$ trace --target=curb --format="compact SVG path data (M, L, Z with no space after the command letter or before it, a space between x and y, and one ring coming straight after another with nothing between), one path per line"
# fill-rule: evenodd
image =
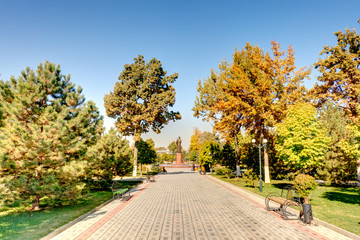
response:
M324 226L334 231L352 239L356 240L360 240L360 236L346 230L336 226L330 223L324 221L317 218L314 219L319 223L319 224Z
M77 223L81 221L90 215L99 210L113 201L113 198L110 199L98 206L84 214L71 221L64 225L56 229L52 232L42 238L39 239L41 240L49 240L59 234L71 227ZM139 188L143 183L131 189L130 192L131 192Z
M345 236L354 240L360 240L360 236L341 228L334 225L330 223L324 221L317 218L314 218L315 221L319 223L319 224L332 230ZM234 185L230 183L217 178L210 175L211 178L220 182L223 182L229 184L234 187L242 190L255 197L261 198L265 199L266 198L262 196L252 192L246 189L244 189L238 186Z
M113 199L111 198L97 207L80 216L73 220L50 233L44 237L39 240L48 240L52 238L69 228L87 217L98 210L102 208L111 202L112 202Z

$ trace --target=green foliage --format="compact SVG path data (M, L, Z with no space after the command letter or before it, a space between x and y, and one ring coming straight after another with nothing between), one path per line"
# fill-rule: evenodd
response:
M187 158L191 161L198 162L199 160L200 149L204 144L205 143L210 141L216 143L214 142L219 142L219 138L213 133L205 131L203 132L199 131L196 127L193 134L191 137L190 141L189 154L188 152ZM220 154L218 149L213 149L213 157L217 159L218 160L220 156L218 155Z
M213 142L219 142L219 138L216 136L217 135L211 132L205 131L203 132L201 132L199 142L200 146L204 144L206 142L212 141Z
M112 92L104 96L104 102L107 115L112 118L116 119L115 127L125 136L134 136L135 145L134 154L134 175L136 175L138 151L138 144L142 133L146 133L151 129L156 133L160 133L160 130L170 121L181 119L180 113L171 111L167 109L175 104L175 89L172 85L178 77L177 73L167 76L167 72L163 69L160 61L154 58L146 63L143 56L139 55L132 64L126 64L117 81Z
M227 140L234 140L235 148L237 167L241 164L239 141L238 137L243 128L256 134L258 138L268 138L269 130L283 120L288 106L304 97L306 90L301 84L304 79L308 78L310 71L305 69L296 70L294 52L291 46L289 47L286 55L284 55L284 51L280 51L280 44L272 41L272 51L273 57L266 53L257 46L253 46L249 43L240 51L236 49L231 63L223 62L219 65L219 74L212 70L210 75L203 83L199 82L197 89L199 93L195 101L194 112L194 116L201 117L205 120L214 122L214 130L219 132ZM268 156L265 148L264 155L264 165L268 168ZM266 170L265 175L265 179L270 179Z
M153 163L151 166L151 173L149 173L154 175L158 173L162 172L162 169L161 169L159 164L157 163Z
M162 153L160 156L160 163L168 162L172 162L174 159L174 155L166 153Z
M344 112L331 102L327 102L321 109L319 119L326 131L326 133L330 140L329 148L325 155L323 167L317 169L318 174L329 183L338 183L352 180L356 180L356 174L357 160L360 156L359 147L359 143L356 137L356 132L359 131L357 126L350 123L348 118L344 117Z
M157 154L154 147L155 146L153 141L151 138L144 141L141 139L139 142L139 151L138 162L142 164L150 164L156 162L157 158Z
M277 133L276 146L275 146L278 156L285 164L290 166L294 171L302 171L309 172L321 165L324 158L324 154L328 147L329 141L324 129L316 118L316 110L310 103L299 103L290 107L286 116L283 122L277 126L276 133Z
M200 166L201 165L212 165L216 164L219 157L220 150L219 145L217 142L210 141L206 141L202 146L200 150L199 159Z
M295 188L298 192L301 197L304 198L304 202L305 204L309 204L310 202L310 195L311 191L315 190L317 186L317 184L315 180L312 176L304 174L301 174L297 176L294 181L294 186Z
M167 72L163 70L161 62L153 57L147 64L141 55L134 59L134 63L125 65L123 70L119 76L119 80L115 84L113 92L105 95L104 99L106 111L108 116L116 119L116 128L126 136L130 135L140 137L138 134L149 132L150 127L154 132L159 133L161 128L171 120L175 121L181 118L178 112L169 111L168 108L173 106L175 102L175 89L172 85L178 77L177 73L167 76Z
M189 152L187 156L187 158L189 161L198 162L199 155L199 151L194 150L190 152Z
M175 141L173 141L167 146L169 147L167 147L171 154L176 154L177 152L177 145Z
M246 182L248 186L253 186L251 187L255 188L255 181L259 181L259 178L256 172L255 172L251 169L244 172L246 173L243 174L243 178L245 182Z
M216 167L215 169L215 173L218 175L222 175L231 174L229 173L233 172L233 170L225 167Z
M111 128L107 133L103 134L94 146L90 148L87 155L89 159L89 164L87 169L89 178L94 178L97 180L104 180L108 182L111 182L115 176L123 176L131 172L132 168L131 160L132 152L129 145L128 141L122 138L120 134L115 128Z
M355 29L350 30L346 28L346 32L338 31L334 33L337 38L337 45L331 47L326 45L319 55L326 56L315 64L315 68L322 74L317 78L322 84L320 85L316 84L313 89L313 93L316 97L320 104L324 103L330 99L339 107L343 109L346 115L348 115L353 122L357 122L359 117L359 108L358 110L360 87L359 83L360 75L360 36Z
M360 187L340 187L318 186L311 194L311 199L312 209L315 217L359 235L360 234L359 217L358 213L360 212ZM213 175L220 179L259 195L266 197L269 193L274 192L281 193L281 189L293 183L285 180L272 180L272 183L264 183L263 192L259 192L259 188L254 188L246 183L244 179L240 178L236 182L236 178L228 179L222 176Z
M96 142L102 131L102 119L93 101L85 102L81 87L76 87L70 80L70 76L61 75L60 67L47 61L43 64L39 64L36 72L27 68L16 80L13 76L11 80L1 85L1 101L6 114L0 134L0 183L10 190L8 198L30 198L34 200L33 209L39 209L39 200L45 196L56 201L63 199L73 199L79 196L84 186L82 180L85 174L87 149Z
M219 163L224 166L233 170L235 170L236 166L235 150L234 149L232 145L228 142L226 142L222 148L221 150L220 159Z

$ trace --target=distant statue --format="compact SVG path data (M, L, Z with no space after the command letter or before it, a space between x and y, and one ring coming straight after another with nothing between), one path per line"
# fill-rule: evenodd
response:
M177 149L177 153L181 153L181 144L182 142L180 137L178 137L178 139L176 141Z

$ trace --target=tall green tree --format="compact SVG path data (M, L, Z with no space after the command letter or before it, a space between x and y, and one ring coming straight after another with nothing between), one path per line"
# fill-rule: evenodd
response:
M355 125L350 122L348 118L344 117L344 111L341 109L332 102L328 101L320 110L320 115L319 119L326 131L327 136L330 140L329 148L324 157L324 163L322 167L317 169L320 176L329 182L336 183L352 180L356 180L356 172L357 160L360 156L359 145L356 135L357 130L352 127Z
M110 182L117 176L124 176L132 171L132 152L129 145L129 142L121 136L119 132L115 128L111 128L107 133L104 133L94 146L90 148L87 154L89 159L90 159L87 170L88 170L88 177L100 179Z
M231 143L230 142L226 142L222 148L221 151L220 159L219 163L222 165L234 170L236 169L235 152L235 151Z
M117 81L112 92L105 95L104 100L107 115L112 118L116 119L115 125L120 132L126 136L133 136L135 144L134 149L134 168L133 175L137 176L138 145L142 133L146 133L151 129L156 133L160 133L161 129L170 121L181 119L180 113L171 111L168 108L173 106L175 102L175 89L172 85L178 77L177 73L166 76L167 72L163 69L160 61L154 58L146 63L143 56L139 55L132 64L126 64Z
M208 171L210 167L217 163L220 155L220 148L218 143L214 141L207 141L202 144L199 155L199 163L205 167L206 171Z
M337 39L337 45L331 47L326 45L319 55L325 56L316 63L315 64L315 68L321 73L317 80L321 82L320 86L317 83L312 90L313 95L315 95L318 100L318 104L321 105L330 99L340 108L344 110L345 115L347 115L354 124L359 125L360 75L360 36L354 28L351 30L346 28L345 32L341 31L334 32ZM358 159L358 178L360 181L360 159ZM354 130L358 127L354 126ZM360 20L357 21L360 25Z
M169 147L167 147L170 153L174 155L177 153L177 145L175 141L173 141L167 146Z
M61 73L59 66L46 61L44 64L40 63L36 72L28 68L17 78L12 78L2 86L1 99L6 115L4 119L4 125L1 129L0 136L0 181L16 197L33 199L33 210L39 209L39 201L44 196L54 200L70 200L79 196L84 185L82 181L87 163L86 154L88 147L96 143L102 131L102 119L93 101L85 102L81 87L76 87L70 80L70 75L66 76Z
M315 108L309 103L298 103L289 107L288 112L283 122L277 125L276 132L277 135L275 148L276 148L278 156L285 164L290 166L293 172L299 171L313 175L315 169L323 164L324 156L330 142L330 139L326 136L326 132L324 128L317 119L317 113Z
M141 139L139 142L139 151L138 162L142 164L150 164L156 162L157 158L157 154L155 149L155 145L154 141L150 138L145 141Z
M343 109L345 114L348 115L353 122L358 122L359 116L358 106L360 99L360 36L355 29L346 29L345 32L339 31L335 32L335 36L337 37L337 45L331 47L326 45L319 55L324 56L324 58L315 63L315 67L321 73L317 80L322 84L314 84L313 92L321 105L330 99L339 107Z

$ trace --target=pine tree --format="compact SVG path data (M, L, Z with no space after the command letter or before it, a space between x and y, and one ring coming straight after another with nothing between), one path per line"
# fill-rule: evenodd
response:
M139 163L144 164L150 164L156 162L157 158L157 154L155 148L154 142L151 138L144 141L141 139L139 142L139 157L138 159Z
M94 177L100 180L104 180L110 182L117 176L124 176L132 171L132 166L131 159L132 153L128 141L122 137L118 131L114 128L110 128L108 132L102 135L95 145L89 149L88 154L88 158L92 160L89 161L88 170L88 177L92 179Z
M222 148L221 151L220 164L229 168L233 170L235 170L236 166L235 155L235 151L233 147L230 143L231 142L226 142Z
M312 91L318 100L320 105L324 103L330 99L339 107L343 109L345 114L354 122L359 121L359 113L358 108L360 93L360 36L355 29L352 30L346 29L346 32L338 31L334 33L337 38L337 45L331 47L326 45L320 54L326 57L315 63L315 68L318 69L321 74L318 79L322 84L316 84Z
M320 121L324 127L327 135L330 140L329 148L325 155L323 166L318 169L318 173L330 183L337 183L350 180L356 180L356 172L357 160L359 157L359 145L353 130L351 126L355 126L349 121L349 118L344 117L343 110L338 108L333 102L327 102L320 110Z
M134 59L134 63L125 65L123 70L119 77L119 81L115 83L113 92L105 95L104 100L107 115L112 118L116 119L115 125L120 132L126 136L133 136L135 141L134 156L134 168L133 175L137 176L138 145L142 133L146 133L151 129L156 133L160 133L161 129L170 121L181 119L180 112L169 111L168 108L173 106L175 102L175 89L172 85L178 77L177 73L167 76L167 72L163 70L161 62L153 57L147 64L142 56L140 55Z
M60 67L48 62L39 65L36 72L27 68L16 80L13 76L10 81L6 82L1 92L2 101L6 114L4 125L0 134L0 180L11 192L19 197L28 199L29 197L33 199L33 210L39 209L39 201L44 196L54 200L65 199L70 200L79 196L84 185L81 180L85 173L86 162L85 155L88 147L94 144L102 130L102 120L94 103L85 101L80 86L76 89L74 84L70 82L70 76L61 75Z

